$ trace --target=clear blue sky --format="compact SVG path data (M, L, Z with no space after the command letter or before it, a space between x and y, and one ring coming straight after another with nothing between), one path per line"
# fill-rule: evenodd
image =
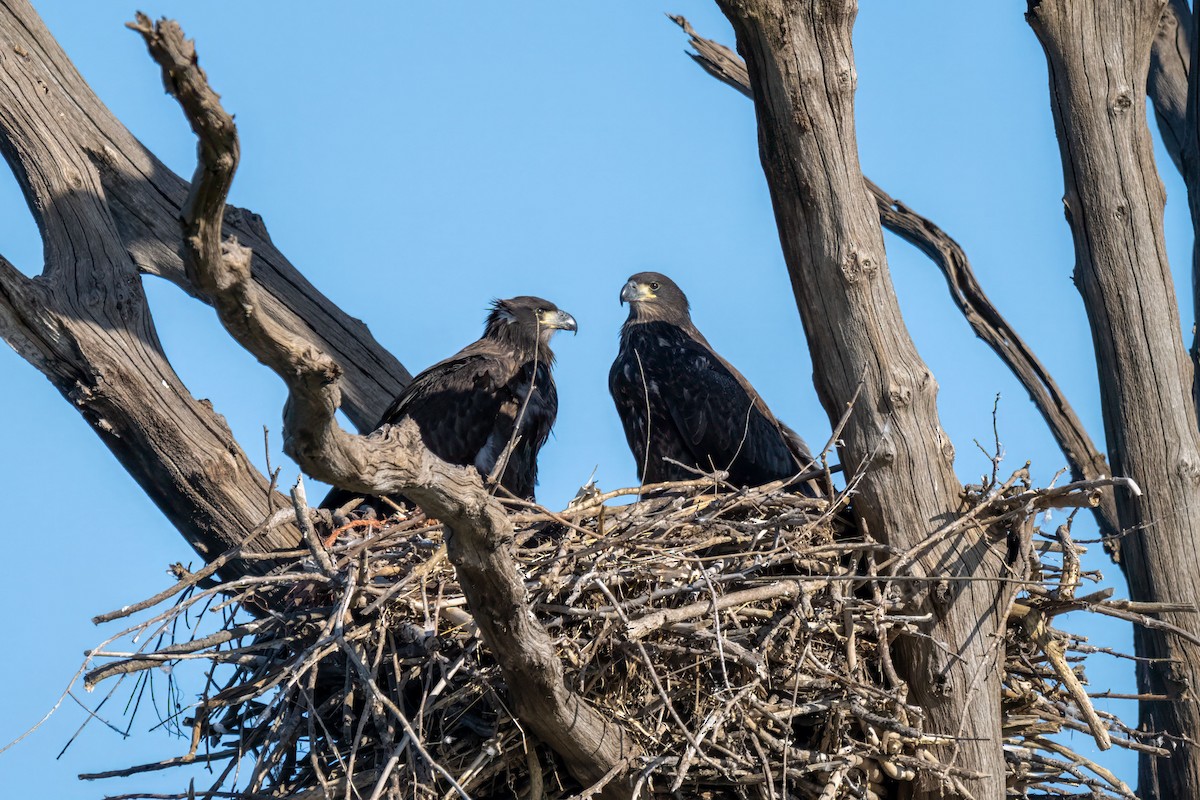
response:
M629 273L652 268L674 276L692 299L695 320L713 344L754 382L775 412L818 446L830 430L812 388L810 362L786 277L760 165L751 103L703 74L684 54L685 38L663 13L685 13L701 32L730 43L732 33L712 3L698 0L496 4L355 4L195 1L142 6L151 16L174 15L198 43L202 64L240 126L244 157L231 199L264 215L276 243L316 285L359 318L415 372L477 338L491 297L542 294L577 316L580 335L558 339L559 424L542 457L541 500L561 506L594 471L605 488L634 483L634 470L605 386L623 312L616 295ZM1018 3L910 3L865 3L856 28L858 141L866 174L959 239L995 302L1053 370L1097 438L1102 437L1093 356L1082 305L1070 279L1074 255L1061 207L1062 177L1048 104L1044 59ZM0 740L9 741L49 709L90 647L110 633L90 625L91 615L146 597L167 584L166 565L195 557L77 415L41 375L6 348L1 351L0 491L9 514L3 590L10 652L0 662ZM1037 481L1047 482L1065 463L1021 388L959 317L936 270L917 252L889 236L889 262L912 335L941 385L941 419L957 447L959 475L972 481L989 467L972 440L990 444L992 398L1002 394L998 424L1012 470L1030 458ZM66 51L112 110L175 171L191 175L194 140L137 36L121 27L137 8L122 1L38 3ZM260 465L263 424L277 436L284 393L280 382L229 341L210 311L163 282L146 281L161 337L180 375L197 396L210 398ZM109 784L78 784L74 775L180 754L187 745L155 731L153 713L139 716L127 741L97 724L57 762L53 759L85 715L70 701L40 732L0 757L0 783L11 796L94 797L126 791L177 791L178 776L156 774ZM40 270L40 241L14 180L0 173L0 252L29 272ZM1168 246L1182 288L1190 245L1185 192L1161 150L1158 157L1168 192ZM1079 622L1096 643L1130 648L1128 629L1112 620ZM1088 670L1099 687L1133 685L1127 664L1095 664ZM1104 760L1132 783L1134 760L1119 750ZM1091 564L1117 579L1117 570L1096 557ZM275 452L288 481L296 468ZM1108 705L1134 719L1131 705Z

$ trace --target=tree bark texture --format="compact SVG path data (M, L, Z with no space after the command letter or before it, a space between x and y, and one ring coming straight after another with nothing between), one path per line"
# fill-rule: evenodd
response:
M858 159L853 116L855 73L850 37L857 4L848 0L718 0L737 33L738 47L748 67L758 119L760 154L772 198L783 250L813 359L817 392L832 421L841 417L862 380L862 389L845 429L842 457L849 473L863 476L854 505L855 514L871 534L904 548L918 546L929 533L955 515L961 489L953 471L953 447L941 429L936 408L936 383L906 331L888 272L876 203L866 189ZM917 594L921 607L935 611L936 622L928 634L947 648L951 656L925 638L904 637L899 641L909 691L927 711L926 730L964 737L941 755L982 773L982 777L964 778L962 787L917 786L913 790L918 797L969 795L980 798L1003 796L1005 783L1000 718L1000 668L995 636L1003 622L1002 594L990 581L945 581ZM995 578L1002 567L982 532L973 531L925 550L918 567L927 576Z
M177 98L199 140L198 163L183 215L184 263L192 284L211 301L228 333L287 383L289 394L284 414L284 449L308 474L349 489L379 496L402 494L420 504L429 516L439 518L447 528L447 551L483 639L499 663L519 720L562 757L571 773L586 786L631 763L636 750L631 737L616 720L610 719L568 688L553 643L528 604L523 578L513 556L513 527L501 505L485 489L475 468L445 464L425 448L412 420L362 436L342 431L335 416L341 398L335 362L308 339L295 335L264 311L261 289L252 278L252 254L234 239L222 239L225 200L240 156L236 128L196 63L194 48L174 21L153 24L141 13L135 25L161 67L169 92ZM617 800L629 797L630 785L617 779L598 791L597 797Z
M1186 184L1189 207L1194 231L1200 230L1200 135L1198 131L1197 102L1200 91L1200 81L1192 81L1190 76L1197 74L1195 64L1198 54L1196 43L1197 33L1194 16L1187 0L1168 0L1152 48L1147 90L1152 101L1163 144ZM1200 309L1200 239L1193 239L1191 289L1194 309ZM1194 367L1200 368L1200 330L1193 324L1191 355ZM1192 387L1194 402L1200 410L1200 385Z
M1109 456L1115 474L1135 479L1143 495L1118 494L1120 522L1130 533L1122 539L1122 554L1133 600L1194 604L1200 593L1200 436L1192 396L1194 372L1181 336L1179 314L1164 243L1163 225L1164 191L1154 164L1149 128L1140 98L1164 5L1163 0L1048 0L1030 5L1028 19L1045 49L1049 67L1051 101L1064 165L1065 205L1076 248L1075 279L1083 297L1095 344ZM1138 656L1171 661L1138 665L1140 691L1171 696L1169 701L1141 703L1141 727L1200 742L1200 709L1194 695L1200 684L1200 649L1180 639L1138 626L1134 632ZM1180 752L1170 759L1141 758L1138 789L1148 798L1200 797L1200 753L1195 744L1174 741ZM1200 632L1196 614L1167 613L1163 619L1195 635Z
M1187 0L1169 0L1160 21L1151 52L1151 62L1147 82L1147 93L1152 101L1158 126L1165 148L1178 169L1183 172L1183 148L1188 139L1186 124L1189 77L1194 20Z
M238 542L268 515L268 482L250 463L221 418L209 405L190 396L162 352L142 289L140 273L160 276L198 297L182 266L178 221L189 187L153 156L119 123L89 88L26 0L0 0L0 150L14 171L41 230L46 253L44 274L30 281L5 261L0 264L0 335L46 376L79 410L109 448L195 549L208 560ZM349 317L313 288L272 245L260 219L246 211L229 209L225 221L255 252L254 278L261 286L262 311L291 333L313 341L332 356L342 373L347 414L362 429L374 428L381 413L411 377L401 364L375 341L362 323ZM296 530L285 527L258 539L250 549L260 552L296 543Z
M989 299L978 280L964 250L957 241L933 222L893 197L868 178L863 178L875 200L883 227L925 253L944 275L952 299L974 331L1000 358L1029 393L1068 462L1074 480L1099 480L1112 474L1106 459L1096 446L1080 418L1050 372ZM727 47L698 35L684 17L674 15L673 20L688 34L697 52L689 55L709 74L752 99L752 92L744 62ZM1103 536L1112 536L1119 531L1115 501L1110 487L1103 492L1099 503L1093 509ZM1118 546L1115 541L1105 541L1105 548L1116 558Z
M0 260L0 335L44 374L80 412L121 463L202 557L212 560L269 516L269 485L236 444L222 417L188 393L166 359L155 332L138 270L122 242L95 165L68 132L49 123L55 116L48 98L67 99L22 44L11 39L6 25L0 34L0 147L15 171L39 223L45 247L45 272L35 280L24 277L9 262ZM259 538L251 549L261 552L297 542L295 530L285 527Z

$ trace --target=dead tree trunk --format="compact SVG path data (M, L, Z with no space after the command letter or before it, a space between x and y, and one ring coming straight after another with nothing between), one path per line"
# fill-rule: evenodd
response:
M953 447L940 428L936 406L936 383L908 335L889 276L876 204L863 182L854 132L853 97L856 82L850 37L857 6L852 0L792 2L784 0L719 0L737 33L738 47L747 64L758 118L760 153L795 294L813 358L817 391L828 415L837 421L863 382L844 434L843 461L851 472L864 474L854 509L867 530L889 535L891 545L919 550L925 575L995 577L1002 569L981 532L922 548L922 539L956 513L961 488L953 472ZM948 648L950 656L927 640L907 637L901 642L909 691L928 712L927 731L963 736L955 751L944 754L976 772L958 788L918 786L915 796L930 797L969 793L976 797L1001 797L1004 792L1004 760L1001 747L999 662L995 636L1003 621L1002 593L987 582L946 582L916 587L922 608L935 610L936 622L929 634Z
M141 273L159 275L198 297L183 270L178 222L188 185L148 152L96 97L26 0L0 0L0 149L16 175L45 239L46 272L31 281L0 260L0 335L47 376L77 409L184 537L206 560L241 542L269 513L268 482L250 463L218 413L189 394L163 355L141 285ZM401 364L374 340L367 329L324 297L275 249L258 217L230 208L225 223L255 251L254 278L261 285L264 311L289 331L314 341L333 357L344 374L345 411L361 429L373 429L382 411L411 377ZM297 531L286 526L259 537L249 548L260 552L296 543Z
M100 104L24 0L0 0L0 149L17 175L47 245L44 273L30 280L0 257L0 335L58 386L193 546L208 559L242 542L282 499L250 463L217 413L187 392L161 351L141 283L142 274L160 275L214 307L233 336L289 383L285 448L308 473L371 494L405 493L445 521L451 558L481 631L500 664L521 720L560 754L575 777L614 799L629 786L618 779L638 754L628 731L569 687L550 639L527 604L522 576L510 553L512 525L470 470L454 469L429 457L412 428L387 429L368 437L348 435L333 419L340 401L359 429L368 429L410 376L362 327L314 290L273 247L260 219L224 205L236 159L236 138L177 29L138 24L202 139L201 168L192 189L155 159ZM888 578L904 577L915 610L932 615L932 626L898 640L904 681L886 687L925 708L924 731L956 739L937 753L958 781L900 789L916 797L1000 797L1006 791L1000 689L1003 626L1012 592L996 581L1007 573L999 545L965 516L946 541L929 536L959 514L961 489L953 472L953 448L939 426L934 380L905 330L888 271L878 215L901 211L880 191L874 196L860 173L854 127L853 0L718 0L737 32L758 117L760 150L792 284L813 356L818 394L832 420L849 410L842 460L860 478L853 508L861 525L902 553ZM1122 550L1135 598L1187 606L1200 588L1195 508L1200 507L1200 443L1193 383L1163 245L1162 198L1138 101L1157 31L1156 70L1151 86L1169 146L1190 186L1197 218L1197 106L1195 25L1184 0L1172 0L1175 29L1158 27L1165 0L1042 0L1028 14L1046 50L1078 259L1076 273L1095 335L1112 469L1141 483L1144 497L1120 496ZM1183 756L1166 763L1143 759L1141 790L1164 798L1200 796L1200 711L1194 702L1143 704L1143 725L1177 736ZM1138 653L1172 664L1140 672L1143 691L1180 697L1200 686L1200 647L1139 628ZM301 529L269 529L251 545L260 552L297 543ZM1104 470L1080 427L1073 452L1091 470ZM1200 619L1173 613L1167 622L1198 634ZM222 241L222 229L248 246Z
M1194 603L1200 589L1200 434L1193 397L1194 369L1182 340L1178 308L1164 245L1163 222L1164 192L1155 167L1141 96L1164 3L1160 0L1131 3L1112 0L1048 0L1030 4L1028 18L1045 50L1049 65L1051 100L1064 166L1066 210L1076 247L1075 279L1084 298L1096 350L1109 455L1115 474L1131 477L1142 487L1143 496L1117 495L1121 526L1131 532L1122 539L1123 561L1134 600ZM1138 788L1149 797L1200 797L1200 709L1193 696L1200 683L1200 648L1139 626L1135 633L1138 656L1171 661L1139 666L1140 690L1172 699L1141 704L1141 726L1173 736L1181 752L1168 761L1142 757ZM1192 633L1200 632L1200 622L1194 614L1167 614L1164 619Z
M867 188L875 198L882 226L925 253L943 274L953 300L975 332L1002 360L1030 395L1067 460L1074 480L1100 480L1112 473L1073 407L1047 368L989 299L978 280L963 248L934 222L918 213L866 177ZM752 99L753 95L744 62L732 51L717 42L700 37L684 17L674 15L673 19L688 34L697 52L689 55L709 74ZM1112 536L1119 532L1115 501L1112 491L1105 491L1094 511L1103 536ZM1118 545L1114 540L1106 540L1105 549L1116 558Z

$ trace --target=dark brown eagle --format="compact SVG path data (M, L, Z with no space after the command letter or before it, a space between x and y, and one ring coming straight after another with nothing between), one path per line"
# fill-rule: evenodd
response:
M412 418L419 429L425 446L442 460L460 466L473 465L485 479L493 473L502 457L507 459L498 478L501 486L516 497L532 500L536 490L538 453L548 437L557 415L557 392L551 372L555 357L548 343L556 330L577 331L576 319L549 301L528 295L493 302L482 337L462 350L418 374L382 416L379 427ZM354 494L335 488L321 506L335 509L351 500Z
M621 330L620 350L609 373L609 386L642 482L651 483L697 478L689 466L703 471L726 470L729 482L738 486L755 486L797 475L813 461L807 448L799 436L775 417L752 386L735 368L715 352L691 321L688 299L671 279L655 271L633 275L621 290L620 300L630 304L630 313Z

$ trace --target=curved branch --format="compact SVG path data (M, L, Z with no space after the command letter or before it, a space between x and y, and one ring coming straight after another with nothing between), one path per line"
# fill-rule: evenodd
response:
M1029 393L1068 461L1074 480L1098 480L1111 474L1105 458L1095 445L1082 422L1048 370L1028 345L1013 329L988 298L976 278L963 248L934 223L892 197L868 178L864 180L875 199L883 226L927 255L942 272L954 301L974 331L1004 362ZM709 74L748 97L752 95L745 63L735 52L717 42L701 37L683 16L673 15L671 19L684 30L696 52L687 54ZM1105 489L1100 505L1094 509L1103 536L1110 537L1120 532L1112 489ZM1119 548L1110 539L1104 546L1115 559Z
M125 252L140 272L160 276L196 298L205 299L185 275L178 225L181 208L188 195L188 184L159 160L110 112L77 70L27 0L0 0L0 41L5 43L0 65L0 91L8 84L23 92L0 125L0 148L11 162L29 167L15 170L31 206L45 208L45 198L28 184L44 169L53 170L57 165L39 163L39 149L53 138L69 158L58 162L80 172L97 172L107 210L117 234L116 250ZM263 310L294 334L317 342L343 369L344 412L360 430L374 430L384 410L412 378L398 360L375 340L365 324L346 313L314 287L272 243L260 218L251 212L229 206L225 213L225 228L254 250L254 279L260 284ZM0 105L8 106L11 100L2 98Z
M67 62L59 50L57 58L32 44L46 31L22 0L0 1L0 41L5 43L0 65L0 151L13 170L40 228L46 260L41 276L29 280L6 262L0 268L0 335L56 387L193 548L208 561L237 545L283 501L236 443L224 419L207 404L194 398L175 372L162 349L136 264L130 257L113 216L111 198L80 137L81 122L63 110L69 102L66 87L52 78ZM294 526L281 526L256 539L247 549L259 553L288 548L299 539ZM222 573L228 577L267 565L240 561L228 563Z
M888 229L926 254L942 270L953 300L979 338L989 345L1027 390L1068 461L1074 481L1099 480L1111 476L1111 471L1103 454L1097 449L1086 428L1047 368L990 301L979 283L961 246L931 221L916 213L868 180L868 187L876 198L882 223ZM1100 503L1093 509L1103 536L1113 537L1120 532L1113 489L1106 488L1101 491ZM1106 538L1104 548L1116 559L1120 547L1114 538Z
M177 98L199 139L198 164L183 219L185 265L194 283L210 298L229 334L284 380L290 392L285 411L285 449L311 475L350 489L380 496L402 492L448 526L447 549L482 636L498 660L521 721L563 757L572 772L585 786L599 780L635 754L629 733L568 689L550 638L528 606L524 584L511 552L513 527L498 502L486 492L476 471L443 463L425 448L413 423L385 427L369 436L352 435L339 428L334 415L340 401L337 364L311 343L293 335L262 312L258 288L251 276L251 251L221 236L224 201L239 159L236 128L196 63L195 51L175 22L164 20L154 25L141 13L131 26L144 36L152 56L162 67L168 90ZM612 798L628 795L628 787L615 785L601 796Z

